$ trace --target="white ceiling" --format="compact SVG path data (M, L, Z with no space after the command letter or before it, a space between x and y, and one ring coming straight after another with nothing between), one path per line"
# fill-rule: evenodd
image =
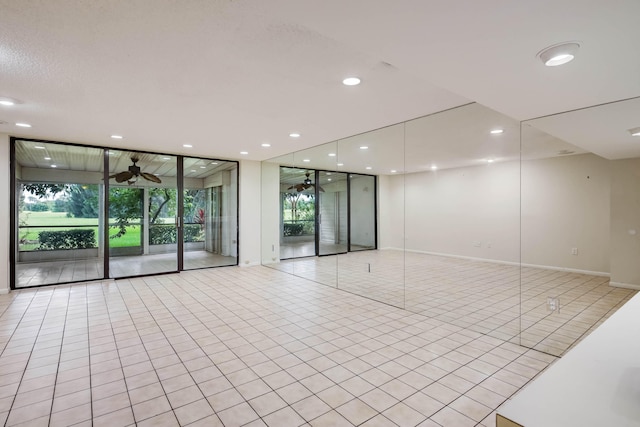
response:
M0 107L0 132L27 137L205 157L262 160L476 101L517 121L640 95L640 60L636 45L640 37L640 2L636 0L617 1L409 0L384 1L238 0L134 0L125 2L118 0L0 0L0 95L24 101L13 107ZM593 111L588 120L600 137L582 144L582 136L568 131L577 122L560 118L543 130L605 157L640 156L640 148L621 149L615 136L626 131L608 112ZM583 45L575 61L562 67L547 68L535 56L545 46L568 40L579 40ZM364 83L348 88L339 82L348 75L359 75ZM14 122L30 122L31 129L16 128ZM297 140L287 136L295 130L303 135ZM122 141L109 138L112 133L126 136Z

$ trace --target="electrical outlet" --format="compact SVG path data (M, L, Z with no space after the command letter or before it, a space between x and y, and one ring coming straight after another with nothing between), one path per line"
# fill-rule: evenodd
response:
M578 248L575 248L575 247L571 249L571 254L574 255L578 255Z

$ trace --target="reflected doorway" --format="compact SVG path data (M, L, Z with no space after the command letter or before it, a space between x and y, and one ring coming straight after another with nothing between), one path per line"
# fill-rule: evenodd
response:
M314 170L282 166L280 172L280 259L284 260L307 257L343 254L350 251L376 249L377 245L376 220L376 176L360 175L334 171Z

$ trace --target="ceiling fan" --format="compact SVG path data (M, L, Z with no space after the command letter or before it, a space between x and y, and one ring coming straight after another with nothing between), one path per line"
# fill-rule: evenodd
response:
M310 176L310 172L306 172L305 175L306 176L305 180L301 183L293 185L289 187L288 186L288 190L293 189L295 188L297 192L302 192L312 187L314 187L314 185L309 177ZM318 185L318 190L324 193L324 189L322 187Z
M125 181L130 185L136 183L139 176L145 179L156 183L160 183L162 182L160 178L150 173L142 172L140 167L135 164L139 161L139 159L136 154L130 157L134 165L129 166L128 170L117 173L109 176L109 178L115 178L116 182L121 183Z

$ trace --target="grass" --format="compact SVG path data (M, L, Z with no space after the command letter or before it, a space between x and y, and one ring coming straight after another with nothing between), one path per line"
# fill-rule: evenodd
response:
M46 211L44 212L24 212L20 214L21 225L38 226L37 228L21 229L19 233L20 239L30 243L20 244L19 251L26 251L35 250L39 246L38 237L40 231L51 230L65 230L65 228L49 228L52 226L87 226L82 229L93 229L96 234L96 242L98 239L98 218L81 218L67 217L65 212L54 212ZM109 239L109 244L110 248L140 246L141 242L140 238L141 226L130 226L126 228L127 232L122 236L117 238ZM109 236L117 234L118 228L109 228ZM165 223L169 223L174 219L165 219Z

